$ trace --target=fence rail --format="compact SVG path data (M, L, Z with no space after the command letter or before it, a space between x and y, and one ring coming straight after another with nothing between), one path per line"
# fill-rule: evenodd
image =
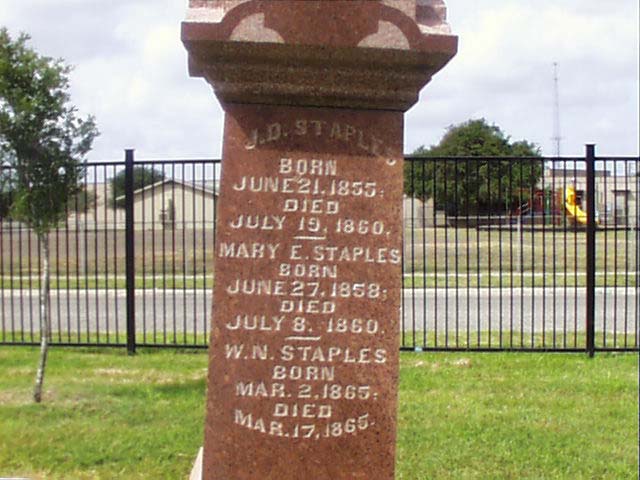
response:
M572 351L639 351L639 268L638 157L602 158L589 147L584 157L540 158L448 158L406 157L405 165L403 288L401 323L401 348L405 350L465 350ZM51 234L52 342L59 345L124 346L132 353L138 347L178 347L207 348L213 279L216 210L220 160L135 161L133 151L126 151L125 161L88 163L82 189L69 208L67 221ZM11 200L10 169L1 167L0 184L0 345L34 345L39 343L40 322L38 305L40 265L39 246L34 234L9 217L7 207Z

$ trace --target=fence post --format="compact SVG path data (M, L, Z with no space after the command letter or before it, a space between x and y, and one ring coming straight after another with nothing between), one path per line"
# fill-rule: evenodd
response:
M136 349L135 305L135 259L134 236L134 149L127 149L125 152L125 244L126 266L126 308L127 330L127 352L131 355L135 354Z
M595 353L595 280L596 258L596 220L595 216L596 210L595 193L595 145L589 144L586 147L586 199L587 203L586 208L587 212L586 249L587 254L586 273L586 342L586 346L589 357L593 357Z

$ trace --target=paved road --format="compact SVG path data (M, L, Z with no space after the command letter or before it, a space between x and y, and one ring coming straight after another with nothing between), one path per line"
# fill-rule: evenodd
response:
M487 289L478 290L430 289L404 290L403 323L405 331L452 332L498 331L502 327L503 331L530 332L572 332L585 330L586 306L586 289L557 288L555 293L551 287L545 290L525 288L511 290ZM136 331L162 335L166 332L186 332L200 334L206 332L211 305L210 293L201 291L136 291ZM59 332L124 332L126 328L126 299L124 290L100 292L52 291L52 308L53 330ZM596 292L596 331L624 333L637 337L640 311L640 295L632 288L598 288ZM38 291L6 291L0 292L0 341L2 331L20 331L20 317L24 318L24 330L38 332Z
M404 291L404 330L412 330L414 323L419 330L435 331L436 327L450 331L456 328L472 331L502 330L511 330L527 332L556 331L586 331L586 289L569 287L559 287L555 291L551 288L543 289L495 289L469 290L461 289L457 292L453 289L426 290ZM597 288L596 293L596 331L613 331L633 333L638 331L638 317L640 313L640 297L634 289L614 288Z

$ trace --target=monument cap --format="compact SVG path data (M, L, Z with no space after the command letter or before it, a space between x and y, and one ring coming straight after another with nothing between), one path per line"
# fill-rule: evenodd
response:
M186 19L182 26L182 39L189 53L189 71L192 76L206 78L222 103L295 105L405 111L418 101L419 92L431 79L457 53L457 37L451 35L446 19L446 9L442 0L277 0L191 0Z

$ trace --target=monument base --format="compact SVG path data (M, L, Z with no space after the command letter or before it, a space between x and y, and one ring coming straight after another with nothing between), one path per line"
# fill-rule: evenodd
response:
M202 446L199 450L190 475L189 480L202 480L202 476L203 454L203 450Z

